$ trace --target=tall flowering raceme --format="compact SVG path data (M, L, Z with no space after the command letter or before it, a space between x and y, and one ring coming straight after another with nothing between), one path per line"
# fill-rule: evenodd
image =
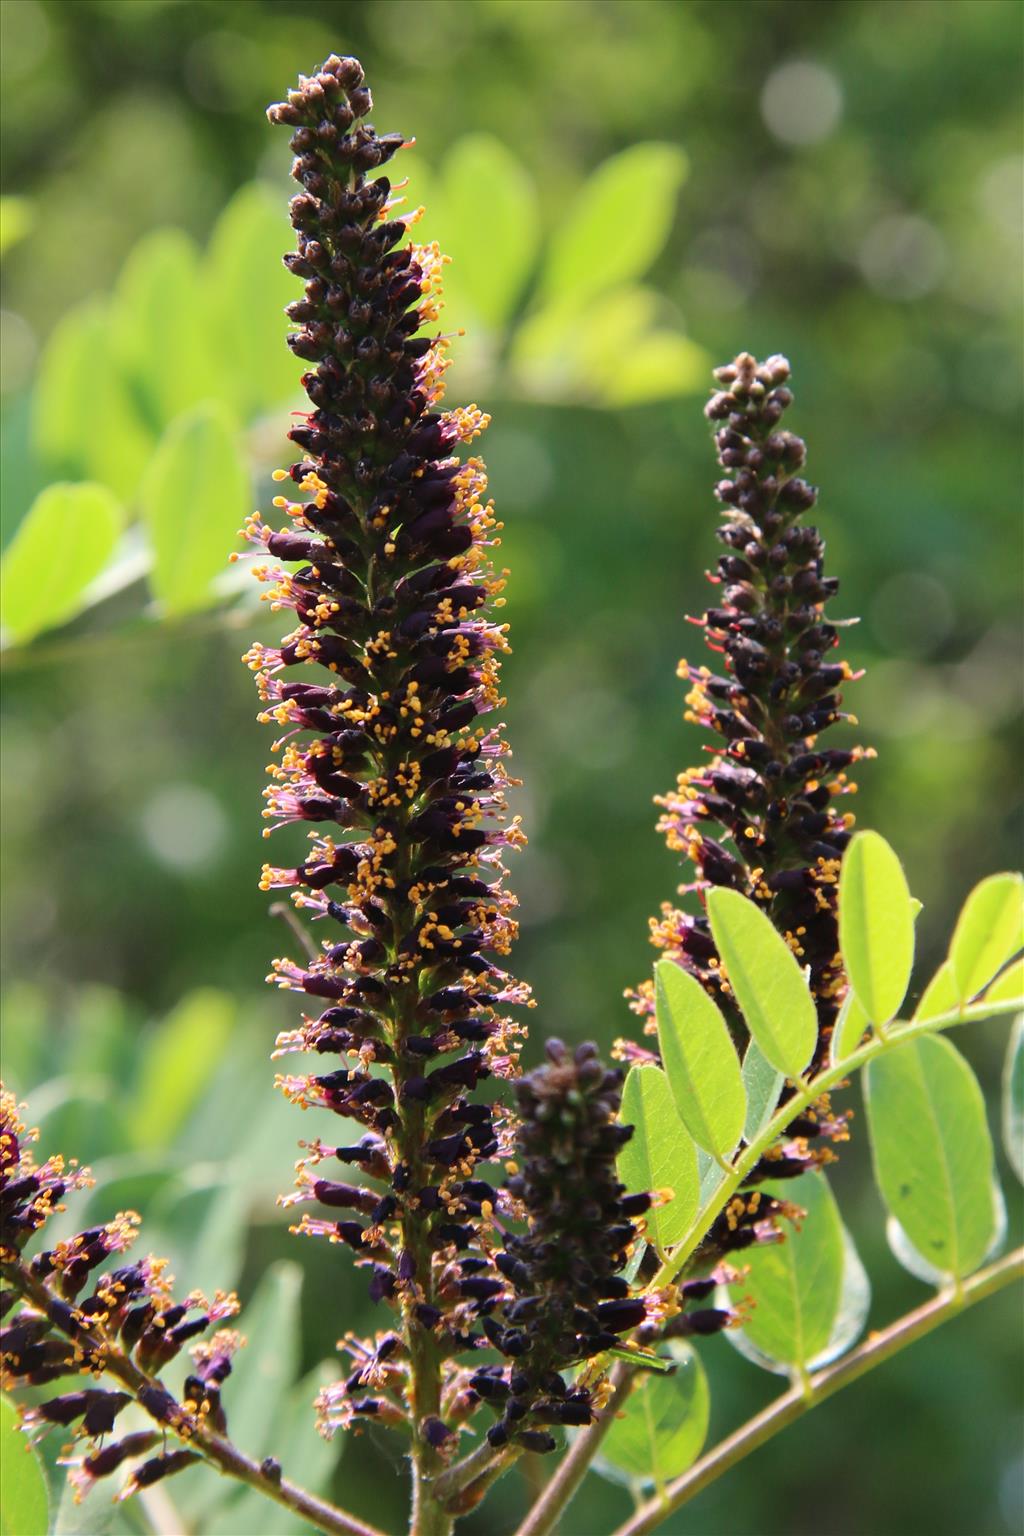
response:
M478 408L442 409L448 340L436 332L442 256L409 238L419 212L401 214L390 180L378 172L403 145L401 134L379 135L366 120L372 100L358 62L332 57L268 116L293 129L294 175L303 188L290 207L298 245L285 264L305 282L305 295L290 306L293 351L312 365L302 380L313 409L289 434L305 455L289 472L302 497L277 499L290 524L280 533L251 518L247 536L293 569L260 567L273 607L293 609L298 623L275 651L254 645L248 656L267 707L261 718L285 729L267 795L270 830L294 822L314 823L307 857L295 867L264 867L263 888L290 888L296 906L331 929L310 961L277 960L273 979L311 1002L300 1028L279 1038L278 1049L326 1058L322 1070L280 1079L290 1099L355 1124L355 1131L309 1144L291 1203L309 1203L297 1230L349 1245L370 1272L370 1293L399 1309L402 1330L352 1348L356 1367L346 1383L320 1400L325 1428L361 1416L409 1424L419 1468L439 1466L458 1421L476 1404L450 1364L500 1287L491 1257L497 1191L475 1171L508 1144L498 1110L470 1095L483 1079L515 1074L519 1031L504 1010L528 1002L528 990L502 968L517 931L501 857L524 840L505 807L507 745L489 719L500 706L499 669L507 635L493 617L503 585L489 558L498 531L480 458L456 456L488 423ZM338 1163L360 1170L356 1185L330 1176ZM311 681L290 680L312 666L320 673Z
M31 1150L36 1133L26 1130L13 1095L0 1088L0 1276L4 1282L0 1312L0 1381L5 1389L60 1386L60 1390L23 1411L23 1427L34 1435L58 1428L72 1437L62 1456L77 1498L121 1467L131 1468L121 1498L205 1459L219 1466L231 1451L219 1438L227 1426L220 1390L241 1339L232 1329L220 1329L207 1341L195 1342L210 1326L235 1315L236 1297L221 1292L210 1302L196 1291L176 1303L164 1261L149 1257L133 1262L117 1262L136 1239L140 1218L127 1211L27 1257L24 1250L62 1206L63 1198L91 1184L87 1171L55 1155L37 1164ZM166 1388L158 1374L190 1344L194 1361L179 1399ZM152 1426L111 1439L121 1412L134 1403L149 1416Z
M838 936L837 893L841 856L851 837L853 817L838 805L857 789L847 771L872 749L824 747L819 739L829 727L844 719L839 688L854 675L846 662L834 659L839 625L824 612L839 583L823 571L824 543L818 530L802 521L818 494L799 474L807 456L804 441L778 425L792 401L787 360L777 355L760 364L747 353L715 372L719 386L706 407L725 477L715 487L725 515L717 534L726 548L711 579L720 589L719 601L701 619L709 649L722 659L717 668L680 662L679 674L688 684L686 719L713 732L721 741L705 763L680 774L675 790L657 800L663 811L657 827L696 875L679 893L702 895L711 886L727 886L750 898L765 911L807 971L820 1027L811 1070L822 1067L845 988ZM745 1033L705 915L666 904L651 925L654 947L697 978L722 1007L739 1037ZM823 1101L814 1113L799 1118L757 1172L756 1178L798 1173L832 1155L823 1143L845 1137L845 1126ZM704 1249L736 1247L773 1232L771 1203L755 1195L738 1199ZM654 989L649 981L628 994L648 1033L654 1032ZM624 1054L642 1058L646 1052L626 1041Z

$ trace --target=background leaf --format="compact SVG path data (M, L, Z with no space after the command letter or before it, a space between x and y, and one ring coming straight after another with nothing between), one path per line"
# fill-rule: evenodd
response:
M226 207L212 233L205 265L207 323L218 340L218 362L243 422L299 394L301 374L306 366L291 353L285 338L292 327L284 313L285 306L302 295L301 283L283 266L283 256L296 245L284 202L270 186L254 183L242 188Z
M204 311L199 253L193 241L180 229L161 229L150 232L131 250L118 280L113 315L116 348L122 366L138 392L154 432L158 432L182 412L206 398L223 394L223 368L218 368L212 346L211 330Z
M235 1015L234 1005L228 994L206 987L186 995L169 1015L152 1028L144 1044L143 1057L133 1100L132 1125L137 1146L153 1148L169 1145L174 1139L217 1065L229 1039Z
M111 307L103 301L91 300L67 313L57 324L44 347L32 403L32 437L40 462L52 473L65 478L95 480L110 488L125 503L133 499L153 447L153 435L145 426L116 358Z
M768 1181L760 1187L768 1194L795 1203L807 1212L798 1229L787 1228L785 1242L752 1247L744 1252L744 1265L750 1268L742 1280L728 1288L732 1303L749 1294L756 1304L741 1329L729 1330L730 1343L757 1363L770 1370L812 1369L828 1352L842 1307L847 1250L842 1223L832 1192L823 1173L808 1173L795 1180Z
M739 1060L721 1012L697 980L672 961L662 960L654 967L659 1047L679 1115L697 1144L716 1157L725 1158L734 1150L742 1133L746 1112L746 1101Z
M331 1442L326 1440L315 1429L314 1400L322 1387L339 1379L340 1371L334 1360L323 1363L297 1384L285 1400L280 1416L281 1432L275 1452L281 1463L284 1475L308 1491L321 1495L327 1494L332 1473L349 1438L338 1433ZM241 1532L254 1536L308 1536L310 1525L251 1489L225 1503L218 1516L203 1524L203 1536L237 1536Z
M967 897L958 919L950 947L950 959L960 1001L965 1001L975 996L1011 956L1024 945L1024 919L1021 914L1024 895L1024 877L1016 873L998 873L983 879Z
M237 542L237 532L250 509L251 495L247 466L228 415L221 406L207 402L177 420L165 434L154 457L143 487L143 509L153 545L154 563L151 578L153 589L168 614L178 614L204 607L213 600L210 582L227 568L229 556Z
M674 1196L667 1205L655 1207L646 1215L648 1235L662 1251L680 1240L688 1230L698 1209L698 1177L696 1148L688 1130L680 1119L666 1074L654 1064L632 1066L627 1076L623 1092L620 1121L634 1126L634 1134L621 1150L618 1161L620 1177L630 1193L671 1189Z
M921 1255L945 1275L967 1276L984 1260L997 1226L992 1197L993 1153L980 1087L969 1065L944 1036L925 1036L904 1042L870 1062L865 1073L864 1090L876 1180L887 1207Z
M882 1025L897 1014L905 996L912 969L914 953L914 910L901 863L892 848L877 832L867 831L855 834L842 860L839 888L840 947L849 979L869 1021Z
M751 1033L768 1061L787 1076L797 1078L810 1061L817 1038L817 1012L796 956L768 918L754 903L737 892L717 887L708 892L707 909L715 942L729 981Z
M516 305L533 262L540 236L536 186L518 159L500 140L488 134L470 134L460 139L449 152L443 167L443 196L444 220L442 248L452 259L452 293L466 298L478 316L493 329L504 324Z
M19 1427L19 1418L12 1402L4 1396L0 1401L0 1531L3 1536L44 1536L48 1528L48 1498L46 1484L39 1456Z
M608 1478L637 1486L661 1484L685 1471L697 1459L706 1437L710 1411L710 1397L706 1373L697 1352L683 1341L671 1341L668 1347L678 1369L671 1375L645 1374L631 1395L628 1414L614 1421L594 1466Z
M3 626L16 640L23 641L74 616L81 606L84 591L105 566L113 551L123 522L123 512L114 495L102 485L58 483L41 492L20 524L0 564L0 604Z
M643 275L664 246L674 220L676 196L688 170L688 160L679 146L666 143L636 144L605 161L589 178L561 218L551 244L543 280L543 294L579 310L601 292Z
M1018 1179L1024 1184L1024 1013L1015 1019L1004 1065L1002 1088L1002 1121L1004 1145L1008 1159Z

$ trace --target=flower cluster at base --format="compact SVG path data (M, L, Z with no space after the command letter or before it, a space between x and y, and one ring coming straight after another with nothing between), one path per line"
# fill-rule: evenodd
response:
M202 1459L188 1445L205 1426L223 1434L227 1422L219 1393L241 1339L233 1330L220 1329L207 1341L192 1345L193 1364L180 1401L162 1385L158 1375L199 1334L238 1311L235 1295L220 1293L209 1303L198 1291L175 1303L165 1261L150 1257L99 1272L108 1260L123 1252L136 1238L139 1218L129 1211L24 1259L22 1250L57 1210L63 1197L92 1183L86 1171L56 1155L37 1165L30 1150L37 1133L25 1129L14 1097L0 1086L0 1275L4 1283L0 1305L0 1379L5 1389L65 1382L70 1389L22 1410L23 1427L30 1432L57 1426L73 1430L74 1439L62 1457L77 1498L98 1480L134 1462L122 1498ZM134 1402L159 1426L107 1441L121 1412ZM117 1387L76 1385L81 1378L115 1381ZM168 1430L185 1444L180 1450L166 1450Z
M696 877L680 895L723 885L740 892L762 907L807 971L820 1029L811 1070L824 1062L845 987L838 941L837 888L840 863L855 818L835 803L857 789L846 771L872 749L822 746L821 733L842 719L840 686L854 675L846 662L833 660L840 624L825 615L839 582L823 573L824 543L818 530L801 521L818 494L799 474L807 455L803 440L778 426L792 399L789 363L778 355L759 363L747 353L715 372L719 386L706 407L725 477L715 488L725 514L718 536L727 548L710 580L721 589L719 601L701 619L709 649L723 658L722 670L680 662L679 675L689 683L686 719L713 731L724 743L702 764L681 774L675 790L656 801L663 809L658 825L669 846L694 867ZM699 980L724 1010L739 1039L746 1034L705 916L666 905L651 926L653 945ZM845 1118L835 1118L825 1100L791 1127L785 1142L773 1148L753 1179L797 1174L831 1157L825 1141L846 1139ZM766 1205L748 1195L711 1236L723 1251L743 1244L760 1222L765 1236L773 1225ZM649 981L628 994L648 1033L654 1033L654 987ZM648 1053L626 1041L622 1053L635 1060Z
M315 823L308 852L294 867L264 867L262 888L291 888L296 907L333 929L310 961L277 960L273 980L317 1003L298 1028L279 1037L278 1054L301 1051L328 1059L322 1071L281 1077L291 1100L357 1124L356 1133L310 1143L290 1203L313 1203L296 1230L348 1245L370 1272L370 1294L401 1309L403 1332L349 1345L358 1365L342 1403L332 1388L321 1404L325 1429L362 1414L384 1422L411 1418L416 1436L440 1444L448 1432L410 1407L409 1359L415 1338L437 1364L472 1342L471 1326L485 1304L496 1190L474 1170L507 1150L499 1111L468 1096L482 1079L515 1075L520 1031L504 1012L530 996L501 966L517 933L501 855L525 840L505 806L507 744L485 718L503 705L498 686L506 630L491 617L504 583L489 563L498 532L481 459L455 456L488 425L478 408L441 409L448 339L429 330L438 316L442 258L436 246L409 241L420 210L405 215L382 168L403 144L402 134L378 135L369 121L371 97L356 59L332 57L267 115L293 128L294 175L303 188L290 207L298 245L285 264L305 282L305 296L289 306L292 351L311 365L301 380L313 409L289 434L305 455L289 472L303 499L276 498L292 526L278 533L251 517L246 534L272 557L300 568L261 567L273 607L293 609L298 624L274 650L256 644L247 655L267 707L261 719L284 727L283 757L270 767L267 832L288 823ZM329 1177L329 1162L357 1168L357 1184ZM294 667L321 669L314 681L285 681Z
M637 1222L652 1205L651 1193L627 1193L616 1173L616 1158L634 1129L618 1122L622 1074L604 1067L593 1044L583 1044L573 1052L556 1039L546 1045L548 1061L515 1085L521 1119L516 1138L516 1161L506 1185L515 1213L527 1221L525 1233L508 1236L495 1262L509 1289L483 1327L490 1343L511 1363L479 1368L470 1379L471 1388L501 1415L486 1436L494 1447L510 1443L541 1452L556 1448L549 1426L577 1426L591 1423L607 1392L604 1374L584 1371L571 1383L562 1373L620 1345L622 1335L639 1328L659 1335L670 1312L680 1331L709 1332L731 1324L732 1313L711 1309L687 1319L679 1307L709 1294L715 1280L669 1297L636 1295L625 1273L640 1231Z

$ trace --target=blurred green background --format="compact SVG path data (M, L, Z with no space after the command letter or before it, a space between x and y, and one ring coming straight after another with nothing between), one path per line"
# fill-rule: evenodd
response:
M647 972L646 922L679 878L653 831L652 797L701 751L673 672L680 653L703 659L684 615L702 611L715 550L714 463L701 410L707 366L744 349L790 355L797 398L790 424L806 436L841 612L862 617L844 652L867 676L847 696L879 758L863 770L857 813L898 847L920 899L921 985L942 952L959 901L978 876L1020 863L1021 15L1015 0L687 0L378 0L365 4L214 0L4 0L2 131L5 255L2 303L4 541L10 541L38 491L55 479L100 481L132 524L143 470L178 415L211 399L254 484L242 497L267 509L299 369L281 342L288 150L263 108L332 50L361 56L375 93L377 128L415 134L411 190L431 207L422 228L456 252L446 323L471 329L451 377L451 399L476 398L495 418L482 444L504 521L511 639L506 714L530 848L512 866L524 921L517 968L536 988L533 1053L543 1032L610 1041L631 1027L621 990ZM266 1055L294 1009L260 979L288 941L257 888L261 772L269 746L239 652L275 630L228 578L211 587L239 518L216 473L188 493L216 536L199 595L172 596L201 558L186 516L148 587L146 542L129 528L80 615L9 648L3 657L5 1072L57 1144L121 1180L109 1202L141 1205L187 1283L234 1282L250 1297L275 1260L303 1262L308 1305L294 1347L294 1376L316 1369L344 1328L373 1326L345 1255L296 1244L272 1203L310 1126L274 1098ZM1020 1306L1006 1295L946 1329L825 1408L665 1525L672 1536L994 1536L1021 1528ZM925 1296L889 1253L860 1133L834 1179L875 1288L874 1325ZM392 1529L402 1523L403 1469L390 1442L371 1433L342 1457L336 1487L346 1503ZM706 1347L716 1438L775 1392L775 1385L716 1339ZM285 1529L189 1488L190 1473L170 1491L204 1536ZM629 1511L629 1494L591 1476L564 1530L588 1536ZM467 1533L507 1531L541 1468L506 1483ZM1005 1031L995 1023L960 1041L994 1098ZM607 160L638 144L661 145L608 181ZM38 582L46 584L60 543L41 523ZM273 1269L262 1294L284 1305L296 1275ZM276 1450L292 1409L251 1428Z

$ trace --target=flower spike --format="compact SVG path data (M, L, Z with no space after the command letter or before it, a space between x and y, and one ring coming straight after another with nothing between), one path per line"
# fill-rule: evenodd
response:
M520 1027L507 1014L530 995L503 967L518 932L502 857L525 840L506 808L508 748L493 717L503 704L498 681L507 628L495 621L504 581L490 561L500 536L481 459L465 452L489 421L477 407L443 407L448 338L436 332L444 260L435 245L418 243L384 168L405 143L402 133L378 134L367 120L372 98L357 60L332 57L267 114L291 129L299 193L290 203L297 248L284 261L306 288L288 309L310 409L289 434L303 456L279 477L297 488L275 502L288 521L278 532L252 517L244 533L268 559L257 569L273 608L291 611L297 623L275 650L254 645L245 658L255 674L267 721L282 735L266 795L268 832L298 821L310 824L308 855L296 867L265 866L261 886L288 889L299 912L329 931L308 957L275 960L273 981L316 1005L278 1041L278 1055L301 1050L318 1059L313 1072L282 1075L279 1085L294 1103L357 1124L332 1148L317 1140L286 1203L305 1207L295 1231L344 1244L368 1271L370 1294L401 1312L403 1331L359 1346L371 1360L389 1351L369 1390L363 1376L321 1395L321 1422L326 1431L359 1415L411 1420L423 1456L440 1466L444 1444L436 1391L410 1407L412 1358L428 1353L437 1365L483 1337L473 1326L487 1306L486 1284L453 1281L453 1265L489 1267L496 1191L474 1173L478 1163L501 1154L504 1134L498 1111L472 1097L480 1081L516 1075ZM360 1170L367 1182L353 1186L324 1165L331 1160Z
M848 773L858 760L876 755L870 748L823 746L821 735L842 719L840 687L855 675L846 662L834 658L840 629L825 610L839 583L824 574L824 540L802 517L814 506L818 492L799 475L807 456L804 441L779 425L792 400L787 359L776 355L761 363L743 353L714 374L719 386L706 407L725 477L715 488L725 516L717 535L726 547L711 578L719 597L700 619L709 649L721 660L714 669L681 661L678 674L688 684L686 719L709 730L721 740L706 762L681 774L675 789L657 801L663 811L657 827L696 875L682 893L723 885L741 891L765 911L807 970L820 1024L813 1065L821 1065L845 990L838 940L836 881L855 817L840 804L857 790ZM702 983L743 1033L706 918L666 905L651 925L653 944ZM653 985L646 982L628 995L650 1034L654 1028Z

